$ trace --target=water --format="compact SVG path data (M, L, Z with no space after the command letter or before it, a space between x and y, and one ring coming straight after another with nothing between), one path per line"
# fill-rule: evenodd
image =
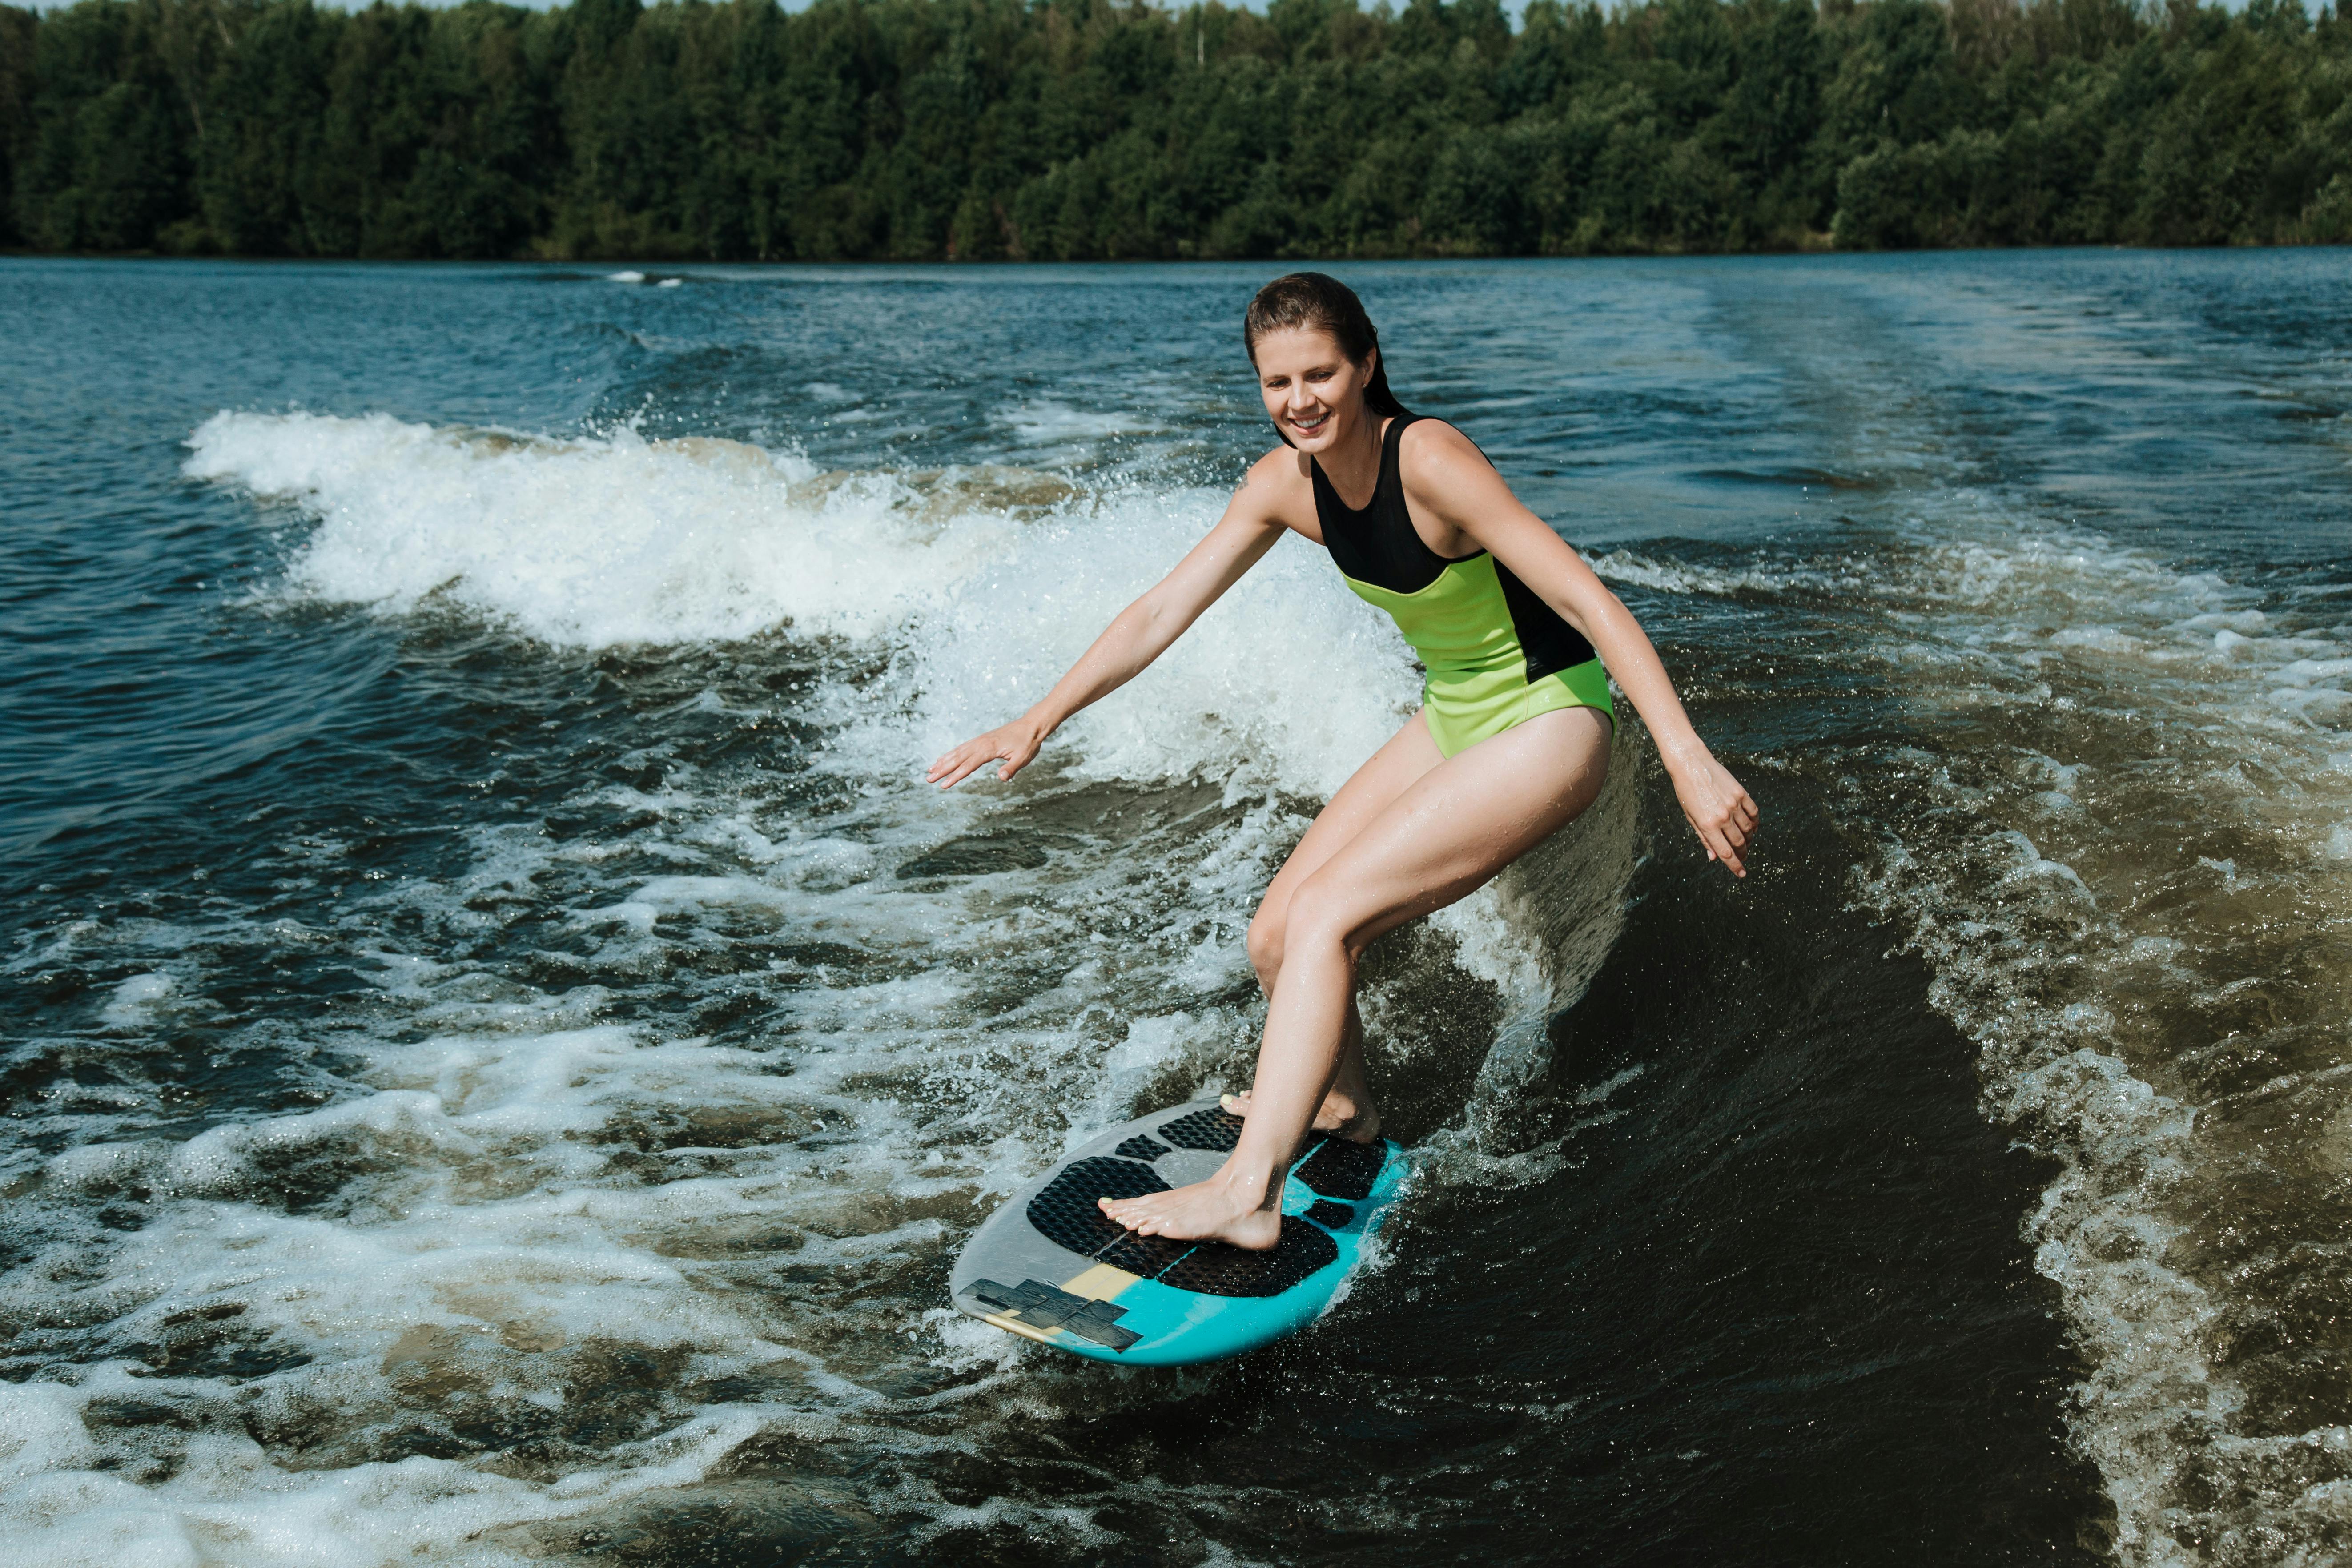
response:
M1125 1373L1050 1355L946 1310L949 1259L994 1203L1095 1126L1245 1077L1258 1007L1240 943L1255 895L1321 797L1397 722L1415 687L1402 643L1298 541L1285 544L1158 668L1071 726L1023 780L934 795L919 775L942 744L1017 710L1207 523L1265 434L1236 347L1239 310L1265 268L684 271L7 262L0 270L5 586L0 828L8 1116L0 1124L0 1558L54 1563L1769 1562L2324 1563L2352 1539L2352 267L2343 250L1357 268L1410 404L1458 420L1627 596L1768 818L1755 876L1738 887L1697 858L1637 725L1594 812L1489 892L1376 949L1366 977L1376 1072L1418 1174L1377 1264L1312 1331L1237 1365Z

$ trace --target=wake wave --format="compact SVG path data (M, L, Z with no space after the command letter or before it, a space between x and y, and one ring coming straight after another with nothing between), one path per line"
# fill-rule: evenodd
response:
M1866 634L1832 658L1874 666L1911 708L1921 746L1864 751L1839 763L1843 816L1874 847L1857 880L1862 902L1901 920L1935 972L1929 1000L1977 1041L1986 1106L2063 1164L2025 1229L2092 1365L2071 1411L2076 1442L2107 1478L2126 1563L2323 1561L2341 1527L2352 1467L2342 1426L2312 1423L2273 1343L2320 1300L2343 1300L2352 1287L2326 1216L2352 1105L2343 1077L2340 1021L2352 1008L2352 970L2317 961L2352 916L2343 869L2352 848L2352 666L2341 606L2324 595L2259 594L2210 572L2185 572L2089 531L2017 527L1975 520L1903 542L1866 566L1729 574L1629 559L1622 574L1681 593L1809 592L1851 571L1866 580L1844 611L1864 616Z
M822 474L799 456L712 438L649 442L630 432L563 441L426 426L389 418L221 413L196 429L184 471L293 505L317 521L287 570L287 593L403 614L446 602L555 646L589 647L736 640L775 632L885 644L894 658L882 691L844 702L844 715L866 721L857 763L895 767L1013 717L1042 695L1117 611L1164 574L1214 521L1224 498L1212 489L1084 496L1046 475L992 468L908 474ZM1066 736L1087 776L1143 780L1206 774L1326 795L1409 714L1419 688L1406 647L1385 620L1353 598L1307 546L1286 541L1129 690L1079 717Z

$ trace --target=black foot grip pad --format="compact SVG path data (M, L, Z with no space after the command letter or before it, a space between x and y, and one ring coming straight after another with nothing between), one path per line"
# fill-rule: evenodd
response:
M1031 1226L1049 1241L1070 1251L1148 1278L1156 1275L1193 1247L1193 1242L1134 1235L1098 1208L1097 1198L1129 1198L1170 1189L1150 1166L1127 1160L1099 1156L1074 1162L1032 1199L1025 1213Z
M1313 1154L1292 1172L1295 1176L1318 1195L1357 1201L1368 1198L1386 1159L1385 1141L1364 1143L1327 1136Z
M1265 1251L1247 1250L1215 1242L1201 1244L1158 1277L1160 1283L1206 1295L1265 1298L1278 1295L1338 1259L1338 1246L1327 1233L1296 1216L1283 1216L1278 1245Z
M1160 1125L1157 1130L1160 1138L1181 1148L1216 1152L1230 1152L1235 1147L1244 1121L1227 1112L1220 1107L1210 1107Z

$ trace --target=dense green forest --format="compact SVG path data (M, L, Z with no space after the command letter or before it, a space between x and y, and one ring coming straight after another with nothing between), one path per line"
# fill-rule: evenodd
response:
M1213 3L1176 10L1100 0L821 0L795 14L769 0L585 0L549 12L490 4L336 10L300 0L88 0L45 14L0 5L0 244L18 248L311 257L846 258L1072 258L1527 254L2116 242L2168 245L2352 241L2352 0L2314 21L2296 0L2258 0L2238 16L2187 0L2144 11L2117 0L1644 0L1612 10L1533 0L1516 31L1496 0L1419 0L1362 11L1350 0L1274 0L1262 15Z

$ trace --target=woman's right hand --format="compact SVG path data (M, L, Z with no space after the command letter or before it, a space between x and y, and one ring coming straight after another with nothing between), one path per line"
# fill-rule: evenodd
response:
M1759 823L1759 811L1748 793L1694 736L1693 755L1668 763L1668 772L1687 819L1712 860L1719 861L1738 878L1746 877L1744 858Z
M1021 719L966 742L944 753L931 764L926 778L943 788L950 787L992 761L1003 761L998 774L1000 781L1008 780L1036 756L1048 730L1025 715Z

